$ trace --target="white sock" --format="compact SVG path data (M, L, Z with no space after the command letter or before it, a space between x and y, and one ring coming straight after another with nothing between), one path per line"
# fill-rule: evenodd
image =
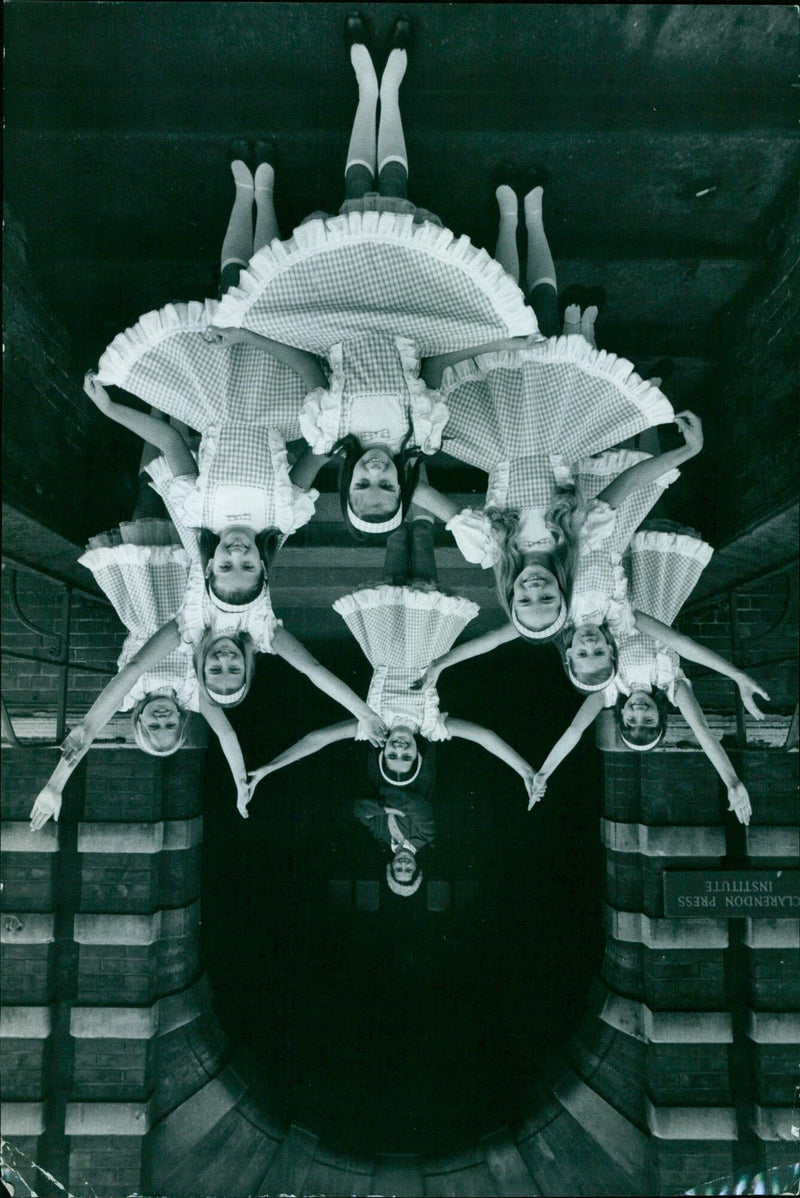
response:
M570 304L565 308L563 326L563 335L581 335L581 318L580 307L576 304Z
M345 175L350 165L362 165L374 175L376 170L376 122L378 91L378 82L373 63L368 50L363 44L354 44L350 51L351 62L355 72L359 90L359 98L347 153Z
M518 222L518 202L516 194L512 188L502 184L497 188L495 193L499 209L499 223L494 257L515 281L519 283L520 269L516 233Z
M255 174L255 187L256 221L253 249L254 253L280 236L274 206L274 198L273 194L275 174L273 166L267 163L260 163L257 168Z
M537 186L524 197L524 211L528 239L526 268L528 292L541 283L548 283L557 289L555 268L547 239L545 234L542 217L542 205L543 187Z
M380 90L381 109L378 129L377 148L378 173L387 162L394 161L401 163L408 170L408 162L399 104L399 91L407 66L407 51L394 48L390 53L381 79Z
M596 305L591 305L585 309L581 315L580 324L580 331L584 338L593 348L597 348L595 336L595 323L598 316L598 309Z
M252 255L253 247L253 235L252 208L254 196L254 186L253 177L247 165L240 160L234 160L230 165L236 187L235 197L221 251L221 268L232 262L246 264Z

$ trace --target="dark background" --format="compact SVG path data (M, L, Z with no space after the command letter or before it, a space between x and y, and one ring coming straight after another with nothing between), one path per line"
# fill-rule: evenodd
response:
M445 1152L513 1119L584 1011L588 985L602 958L600 813L601 759L589 736L556 774L543 801L529 813L522 779L480 747L458 740L437 745L437 844L420 855L426 880L450 881L452 901L461 882L475 883L475 897L444 912L427 911L425 883L411 899L396 898L384 884L386 854L352 814L353 799L369 795L364 746L342 743L266 778L259 785L246 822L238 816L229 772L219 752L213 750L205 784L203 951L223 1023L249 1048L263 1071L265 1088L286 1119L311 1127L330 1145L363 1153L379 1142L386 1151ZM441 687L442 709L493 728L533 763L540 762L579 704L566 687L555 652L506 648L445 673ZM310 729L340 720L342 712L278 658L261 659L247 707L231 713L248 763L265 762ZM328 899L329 879L381 880L379 911L338 910ZM369 665L349 641L311 646L320 659L365 694Z

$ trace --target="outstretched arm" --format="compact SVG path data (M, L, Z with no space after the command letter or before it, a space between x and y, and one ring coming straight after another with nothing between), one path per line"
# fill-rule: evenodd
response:
M237 736L224 711L219 707L209 702L201 692L200 697L200 712L217 736L223 753L230 768L237 790L237 808L243 817L247 819L247 808L251 795L244 758Z
M638 610L635 613L635 623L637 630L664 644L686 660L692 661L731 679L737 686L746 709L758 720L764 719L764 714L756 704L754 695L758 695L770 702L769 695L748 675L715 652L705 647L660 621Z
M437 517L445 523L457 515L459 510L452 500L442 494L425 481L420 480L415 489L413 499L414 503Z
M350 720L313 731L302 738L289 748L278 755L265 765L250 773L249 802L259 781L269 774L285 766L300 760L319 751L328 745L342 740L355 738L358 722Z
M283 628L279 626L276 630L273 641L273 647L276 653L307 677L319 689L346 708L356 718L370 743L377 748L384 743L388 730L378 715L345 683L319 663L298 640Z
M207 340L215 344L247 344L268 353L301 376L309 390L327 386L327 379L319 361L312 353L273 340L246 329L225 327L219 328L211 326L204 335Z
M675 416L675 421L684 437L685 443L683 447L661 454L638 463L623 472L598 495L598 499L603 500L613 508L618 508L635 490L654 483L667 472L689 460L701 452L703 444L703 434L701 422L698 417L688 410Z
M453 736L469 740L480 745L490 753L506 763L521 777L530 796L535 774L529 763L506 742L494 732L470 721L459 719L448 719L447 726Z
M111 419L134 433L147 443L157 447L165 456L170 469L176 477L197 475L196 463L182 436L172 424L112 400L105 388L98 382L93 372L88 371L84 379L84 390L98 409Z
M698 742L727 788L729 801L729 810L733 811L741 823L748 825L752 811L748 792L738 777L726 752L721 744L709 729L705 716L690 686L680 679L675 688L675 703L692 730Z
M412 684L411 690L427 690L435 686L443 670L451 666L489 652L502 645L519 637L517 630L506 621L502 626L456 645L441 657L433 661L422 677Z
M292 483L304 490L308 490L313 484L319 471L330 459L330 455L315 454L311 448L307 446L290 470L290 478Z
M31 813L31 831L39 831L51 817L57 820L60 812L62 791L69 778L90 747L92 742L118 709L122 701L140 676L175 648L180 641L176 621L170 621L153 636L108 684L80 723L69 733L62 746L62 759L34 803Z
M548 778L578 744L583 734L604 707L603 691L589 694L576 714L572 722L553 747L536 775L529 808L544 795Z
M468 348L464 350L434 356L424 359L421 371L421 376L427 387L435 389L440 386L445 369L463 360L488 353L527 348L532 343L531 339L524 337L518 337L499 340Z

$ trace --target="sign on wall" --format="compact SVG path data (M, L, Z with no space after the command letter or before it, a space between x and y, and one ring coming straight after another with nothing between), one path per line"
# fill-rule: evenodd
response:
M800 918L800 870L769 869L763 870L708 871L698 870L687 871L665 870L663 874L664 894L664 913L666 917L745 918Z

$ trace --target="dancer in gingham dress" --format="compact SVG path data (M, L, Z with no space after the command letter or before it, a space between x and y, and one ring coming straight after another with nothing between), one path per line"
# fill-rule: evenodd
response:
M689 682L681 668L681 656L722 674L736 683L746 709L758 720L765 718L755 702L756 694L769 701L769 696L753 679L716 654L670 627L714 552L693 532L640 531L632 538L629 563L632 618L631 630L619 637L617 677L605 690L589 694L572 723L549 754L537 776L531 803L536 802L545 792L547 780L605 706L613 706L622 744L639 752L653 749L663 740L666 729L668 702L679 709L728 790L729 808L743 824L749 822L751 810L750 798L721 744L711 732Z
M156 487L198 543L203 561L206 598L202 615L204 627L215 627L217 613L249 612L251 622L269 625L268 566L279 541L310 520L318 492L296 485L290 474L286 442L300 439L299 411L307 389L299 375L275 359L244 345L219 345L208 331L219 304L216 300L170 305L142 317L137 324L115 338L100 359L92 398L109 417L130 428L130 408L110 402L101 385L118 385L201 434L198 465L176 477L163 458L151 464L150 471ZM235 158L232 164L236 195L221 255L221 286L232 284L261 239L278 233L272 205L272 166L260 163L254 180L245 162ZM258 213L254 243L251 211L255 195ZM325 378L317 364L313 382Z
M365 588L337 600L333 608L342 616L374 669L366 702L380 715L389 731L383 748L376 752L377 773L385 784L399 789L415 784L425 767L426 745L459 736L479 744L516 770L529 790L533 778L529 764L496 734L469 721L449 717L440 711L436 689L413 690L411 685L434 657L447 651L464 627L479 613L477 605L461 597L446 595L438 588L433 548L433 525L429 517L412 509L411 519L391 536L387 545L386 580L377 586ZM362 739L356 724L349 721L310 733L251 776L254 787L263 776L342 739Z
M478 351L507 345L509 338L536 334L536 322L518 287L489 255L443 229L438 217L407 200L408 165L399 106L399 90L407 65L408 21L397 20L380 86L366 44L363 18L350 16L347 27L351 60L359 88L359 101L348 151L345 179L346 199L337 217L314 212L285 243L274 243L256 255L238 285L224 297L215 320L222 341L261 347L312 380L316 352L326 356L331 378L321 380L302 406L301 429L311 449L306 465L316 470L334 453L341 462L342 515L350 531L360 538L390 533L406 514L413 495L415 460L438 449L448 410L438 394L420 379L421 358L433 358L435 369ZM382 107L376 135L377 98Z
M117 710L130 711L135 742L143 751L156 756L170 756L184 744L191 712L201 713L218 737L240 796L247 794L248 784L244 760L236 736L224 712L207 698L197 679L191 647L178 638L174 618L184 598L189 572L189 557L173 521L142 513L153 510L159 501L147 485L147 475L140 472L140 496L132 521L91 538L79 562L90 570L128 631L118 661L118 674L103 691L81 723L70 732L62 747L62 759L34 804L31 816L33 830L38 830L52 817L58 819L64 785L90 746ZM177 432L151 415L159 426L175 466L191 457ZM141 463L145 467L156 451L147 445Z
M604 689L616 674L619 638L632 630L632 614L628 594L628 579L622 560L635 532L661 497L665 489L679 477L679 471L673 470L631 493L616 509L614 524L607 537L579 554L576 564L567 621L557 643L568 678L575 688L586 693ZM647 459L648 455L631 450L620 450L583 462L577 484L587 497L600 491L630 466Z
M699 420L687 412L677 419L686 439L684 447L654 456L626 451L611 451L578 462L567 476L570 486L559 489L550 483L550 507L546 510L541 503L548 498L545 466L538 476L526 461L516 483L532 487L524 493L540 500L539 506L506 510L488 505L484 511L466 509L460 514L453 503L422 481L416 492L419 504L445 519L467 559L495 569L497 591L508 620L481 636L461 643L433 662L415 685L423 689L435 685L442 670L520 637L538 644L557 642L568 620L576 576L583 558L596 562L607 540L618 538L618 508L622 511L620 527L624 531L636 515L649 509L663 484L675 478L674 467L698 453L703 441Z

